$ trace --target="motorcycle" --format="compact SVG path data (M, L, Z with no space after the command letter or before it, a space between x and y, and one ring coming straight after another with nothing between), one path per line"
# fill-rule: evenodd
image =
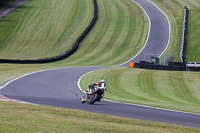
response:
M101 102L100 101L102 97L103 99L104 90L103 90L99 88L95 88L94 85L89 85L88 88L88 92L87 90L86 95L82 98L81 103L89 102L89 104L93 104L97 101Z

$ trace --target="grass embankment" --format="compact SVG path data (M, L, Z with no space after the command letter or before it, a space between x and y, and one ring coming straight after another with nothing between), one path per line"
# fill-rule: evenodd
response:
M190 128L179 126L159 123L151 122L140 121L131 119L115 117L116 116L105 115L85 112L83 111L76 111L64 109L56 108L49 107L24 104L9 103L5 102L0 102L0 132L10 132L21 133L34 132L63 133L74 133L78 132L85 133L92 133L96 132L107 133L131 133L135 132L140 133L146 132L163 133L167 132L174 133L178 133L199 132L199 129Z
M112 68L108 69L98 70L97 71L90 73L84 77L81 81L81 87L86 89L88 84L98 81L101 79L105 79L107 82L107 91L105 95L105 99L110 99L116 101L124 102L133 103L152 106L176 110L191 112L200 113L200 73L188 72L179 72L159 71L138 69L122 68Z
M78 1L62 0L58 2L50 2L35 0L26 3L7 16L0 20L0 57L8 59L35 59L53 56L57 55L63 52L73 45L75 41L92 19L93 15L93 4L92 0L84 1ZM148 19L140 8L131 1L127 0L119 1L121 0L114 0L108 1L102 0L98 1L99 9L99 19L93 30L81 45L80 49L76 54L66 61L74 65L110 65L122 63L128 60L135 55L144 46L148 32Z
M200 9L200 2L199 0L197 4L194 8L190 8L189 11L189 19L188 36L188 41L186 55L186 60L189 62L200 62L200 36L199 38L200 34L200 13L199 15Z
M73 55L66 60L70 63L67 64L73 65L77 64L84 65L113 65L122 63L130 59L137 54L144 45L147 37L148 31L148 20L144 13L140 8L140 7L129 0L98 0L99 10L99 19L93 30L90 34L84 41L81 45L79 50Z
M89 24L92 19L93 15L94 5L92 0L86 0L82 1L78 0L67 0L51 1L47 2L46 0L30 0L7 15L0 20L0 58L13 59L37 59L47 57L55 56L65 51L71 47L79 36L85 29Z
M171 35L170 44L166 52L164 53L167 55L174 54L175 58L174 57L174 61L180 61L180 50L181 44L182 30L183 20L184 6L187 5L190 11L189 20L189 31L188 40L186 60L189 61L199 61L200 59L199 50L200 52L200 47L199 43L200 38L197 36L200 34L199 25L199 17L200 1L198 0L149 0L151 1L160 7L168 17L170 21L171 25Z

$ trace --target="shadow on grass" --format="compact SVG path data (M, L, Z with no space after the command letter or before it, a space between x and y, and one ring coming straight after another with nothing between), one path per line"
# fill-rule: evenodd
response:
M14 10L28 9L32 9L37 7L34 6L22 5L18 7ZM15 6L10 6L12 8Z
M0 19L0 23L11 22L11 20L6 18L5 16L3 19Z

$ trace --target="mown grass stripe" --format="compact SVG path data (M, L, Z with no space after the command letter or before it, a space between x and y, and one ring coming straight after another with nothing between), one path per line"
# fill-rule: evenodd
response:
M109 14L111 21L107 23L109 24L107 25L109 25L107 30L106 30L107 32L103 34L103 36L99 39L102 39L98 41L100 42L97 42L96 39L94 43L95 43L97 47L93 47L95 48L90 52L92 52L92 56L91 56L87 58L85 59L87 60L83 60L83 62L87 62L89 60L93 60L94 63L99 62L99 60L104 59L104 54L101 53L105 53L109 52L105 49L110 49L109 46L113 44L109 44L108 41L111 39L116 39L112 37L113 34L117 34L115 32L115 28L117 24L118 20L117 13L113 14L112 12L116 12L114 11L118 10L115 4L114 2L113 4L113 1L108 4L113 5L109 13L111 14ZM108 7L106 8L110 8L110 6L109 5L105 5ZM96 33L97 35L100 33ZM104 45L101 44L105 43L104 44ZM107 52L104 52L105 51Z
M94 59L94 62L102 62L105 60L108 60L109 57L112 57L112 54L114 50L113 51L113 47L115 47L115 43L117 39L119 39L119 36L121 32L123 25L124 21L123 16L119 15L122 14L124 14L122 7L122 5L119 6L119 2L118 4L117 1L112 1L114 2L113 5L115 5L115 6L111 12L111 16L112 16L112 12L116 12L117 13L110 18L114 19L111 21L115 22L111 24L113 25L108 26L112 28L113 29L108 29L108 32L104 35L107 36L105 40L104 39L99 42L99 44L102 43L106 43L106 47L103 47L99 49L99 48L95 50L95 54L96 53L93 57L90 58L96 58L96 61ZM107 51L106 55L102 55L102 53L106 50L104 49L108 49L105 51ZM122 36L120 39L123 39Z
M82 64L83 62L83 64L89 60L88 58L92 56L96 55L96 48L98 51L98 48L101 49L99 48L105 45L99 45L98 42L100 42L102 38L104 38L109 28L109 25L103 22L110 22L110 18L111 19L109 15L110 13L110 8L101 1L98 1L100 10L99 15L99 20L96 25L97 25L102 28L97 28L97 26L95 26L93 30L91 31L91 35L87 37L86 38L86 39L80 46L80 50L82 50L74 55L73 55L75 59L70 60L70 64L76 63L78 62ZM85 54L81 55L81 59L79 55L80 53L84 53ZM87 43L83 43L86 42L87 39L88 40ZM106 13L105 11L106 9ZM107 18L106 16L107 14ZM91 36L92 35L94 36Z
M191 103L189 104L196 103L200 104L198 101L197 103L198 99L195 98L192 91L189 88L191 87L186 85L188 84L185 83L185 80L182 73L178 75L171 74L170 76L171 78L171 83L174 87L174 91L176 96L177 97L185 101L186 102Z
M58 38L56 43L53 45L53 49L55 49L59 46L60 47L61 45L61 48L63 43L68 41L71 38L67 38L74 33L75 29L79 28L80 23L81 25L80 21L82 21L84 16L85 16L86 10L85 11L86 7L86 1L84 1L84 3L79 2L75 4L79 5L75 7L77 8L72 9L75 10L72 12L76 12L75 15L71 16L66 19L66 22L69 22L66 24L68 24L60 37L61 38ZM69 42L72 44L74 44L74 42ZM77 33L75 34L79 34L81 33ZM73 4L74 3L70 4L73 5ZM85 8L82 8L83 7ZM71 17L73 18L70 18Z

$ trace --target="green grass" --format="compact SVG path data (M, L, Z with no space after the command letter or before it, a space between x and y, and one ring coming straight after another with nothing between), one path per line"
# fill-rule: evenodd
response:
M199 16L200 2L199 0L150 0L153 2L159 7L160 7L163 12L167 15L171 24L171 33L170 35L171 37L169 46L165 53L167 56L171 54L174 54L175 58L174 57L174 61L180 61L180 52L181 42L182 32L183 18L184 6L187 5L190 11L189 24L189 33L188 38L187 53L186 60L189 61L198 61L200 58L200 57L198 54L200 48L199 43L199 38L198 36L200 31L198 27L199 23Z
M200 17L199 13L200 9L200 1L199 4L198 8L193 8L189 10L189 20L188 37L188 41L186 55L187 53L186 60L189 62L200 62L200 37L199 39L200 33Z
M13 59L35 59L48 57L55 56L65 51L74 44L76 40L89 24L92 19L93 15L94 5L92 0L86 0L82 1L76 0L67 0L51 1L47 2L46 0L31 0L19 7L15 10L4 17L0 21L0 58Z
M147 37L148 31L148 20L144 13L138 5L129 0L98 0L99 10L99 18L94 28L88 37L84 41L81 45L79 50L73 55L66 60L69 65L74 65L78 64L86 66L89 65L114 65L122 63L130 59L137 54L144 45Z
M160 71L137 69L125 68L112 68L108 69L98 70L87 75L81 80L81 88L87 88L88 84L99 81L101 79L105 79L107 83L107 90L105 96L106 99L123 102L133 103L151 106L184 111L191 112L200 113L200 73L190 72L180 72Z
M109 115L96 114L83 111L79 111L57 108L42 106L23 104L12 103L6 102L0 102L0 120L1 118L0 127L0 132L5 133L13 132L16 133L27 133L31 132L36 133L41 133L45 132L50 133L93 133L97 132L106 133L131 133L135 132L140 133L148 132L161 133L186 133L191 132L195 133L200 131L199 129L183 127L181 126L166 124L152 122L148 122L130 119L117 117Z

